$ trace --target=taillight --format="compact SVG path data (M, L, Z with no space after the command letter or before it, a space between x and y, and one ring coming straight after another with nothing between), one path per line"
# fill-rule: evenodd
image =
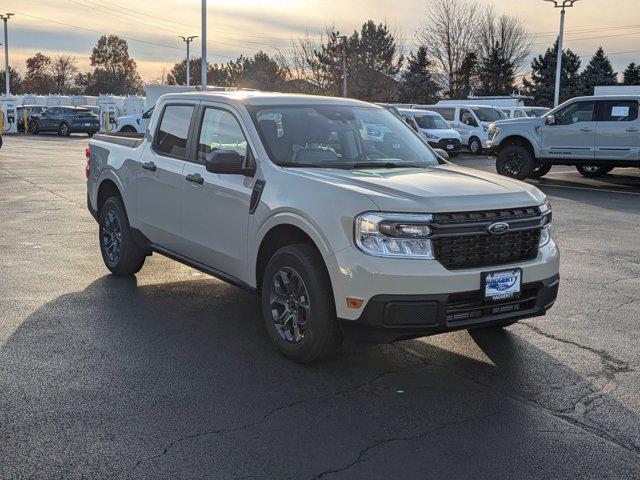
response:
M85 151L86 159L85 173L86 179L88 179L90 174L90 146L87 146Z

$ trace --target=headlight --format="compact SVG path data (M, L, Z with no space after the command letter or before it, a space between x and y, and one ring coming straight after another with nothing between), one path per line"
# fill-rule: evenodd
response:
M543 227L541 231L540 240L539 246L542 247L547 244L548 244L551 238L550 231L552 220L552 211L551 206L549 202L546 202L538 207L542 216L541 224Z
M493 125L489 127L488 135L489 134L489 139L494 139L499 134L501 130L500 127L498 127Z
M429 224L432 220L432 215L377 213L365 213L355 218L355 241L358 248L366 254L383 257L402 258L433 259L431 242L428 238L431 232Z
M439 138L435 135L428 132L426 132L424 133L426 138L431 139L435 139Z

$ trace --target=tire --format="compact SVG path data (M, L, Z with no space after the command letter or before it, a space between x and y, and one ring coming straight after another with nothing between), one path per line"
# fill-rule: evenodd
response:
M472 154L481 155L483 154L483 148L482 144L478 138L476 137L471 137L469 141L468 146L469 149Z
M120 132L123 133L137 133L137 130L133 127L129 125L126 125L120 129Z
M58 129L58 135L63 136L70 136L71 132L69 125L65 122L61 122Z
M602 176L607 174L612 171L614 167L608 167L592 165L579 165L575 167L579 173L585 177L589 178L593 178Z
M306 244L296 244L280 248L269 260L262 279L261 296L262 310L266 329L270 339L274 345L284 356L297 363L309 363L325 357L339 344L340 333L336 316L334 298L328 274L324 262L313 246Z
M540 178L547 174L551 170L552 166L551 164L547 163L542 163L535 167L535 168L529 177L530 178Z
M123 202L119 196L109 198L102 207L99 218L99 242L103 260L106 266L114 275L123 276L129 276L138 272L142 267L146 258L146 252L137 245L133 238Z
M531 176L536 166L535 160L529 150L524 146L516 143L512 143L500 149L496 161L496 169L499 174L520 180L523 180Z
M29 123L29 133L34 135L38 135L40 132L40 130L39 125L37 121L34 120Z
M87 132L87 134L89 137L93 137L93 135L97 132Z

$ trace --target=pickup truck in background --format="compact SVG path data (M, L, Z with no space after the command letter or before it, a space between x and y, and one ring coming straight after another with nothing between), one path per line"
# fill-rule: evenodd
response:
M553 165L574 165L584 177L595 177L607 174L615 167L640 167L640 125L639 108L640 96L595 96L574 98L538 118L523 118L494 122L489 128L488 150L496 157L497 173L517 179L538 178L548 173Z
M117 131L123 133L138 133L143 134L146 130L149 124L150 119L154 109L152 106L149 110L141 114L133 114L121 116L117 120Z
M293 361L310 362L325 356L346 336L373 343L389 342L467 328L501 328L523 318L544 315L556 299L559 282L559 250L550 235L551 208L543 193L531 185L496 175L449 164L397 116L381 107L351 99L257 92L204 92L164 95L159 99L144 138L96 135L87 150L87 206L99 224L99 244L105 265L115 275L134 275L154 251L259 295L266 332L277 349ZM371 139L366 125L379 125L384 135Z

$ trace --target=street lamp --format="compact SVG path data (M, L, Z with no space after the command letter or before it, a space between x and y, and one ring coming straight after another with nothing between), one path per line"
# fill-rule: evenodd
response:
M342 85L342 96L346 98L347 96L347 36L341 36L342 46L342 68L343 72Z
M201 74L202 90L205 91L207 86L207 35L206 28L207 24L206 20L207 4L207 0L202 0L201 11L201 23L202 21L201 33L202 37L201 42Z
M561 78L561 69L563 49L563 38L564 26L565 10L574 6L574 3L580 0L543 0L545 1L553 3L555 8L561 8L560 30L558 40L557 62L556 69L555 89L554 100L554 107L559 105Z
M5 56L5 78L6 96L9 97L10 95L10 76L8 54L8 21L10 17L14 15L13 13L6 13L4 14L0 14L0 19L2 19L4 23L4 34Z
M190 87L190 55L189 50L190 44L195 38L199 38L196 36L189 36L187 37L183 36L179 36L186 44L186 85Z

